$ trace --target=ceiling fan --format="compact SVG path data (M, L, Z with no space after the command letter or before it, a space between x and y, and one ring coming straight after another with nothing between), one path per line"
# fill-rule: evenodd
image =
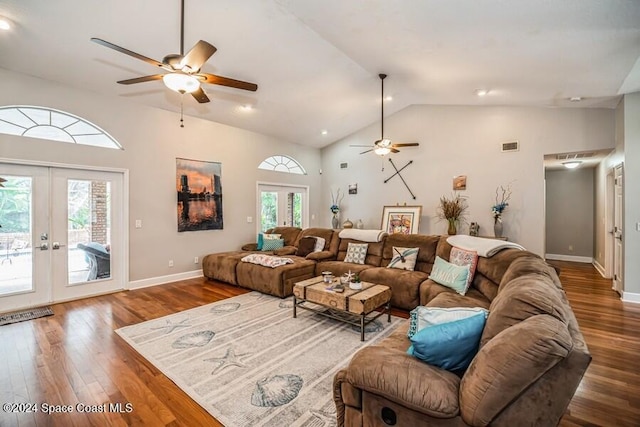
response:
M398 148L402 147L419 146L418 142L410 143L393 143L391 140L384 137L384 79L388 76L385 74L379 74L379 78L381 79L381 135L380 139L374 142L373 146L367 145L350 145L353 147L371 147L371 148L360 153L361 155L372 151L381 156L384 156L390 153L397 153L399 152Z
M184 0L181 0L180 54L168 54L160 62L124 48L99 38L91 38L91 41L141 60L168 72L118 81L117 83L127 85L162 79L165 85L170 89L182 94L189 93L200 103L206 103L210 101L208 97L202 88L200 83L209 83L251 91L256 91L258 87L256 84L206 73L201 73L200 70L203 65L217 50L214 46L203 40L199 41L184 55Z

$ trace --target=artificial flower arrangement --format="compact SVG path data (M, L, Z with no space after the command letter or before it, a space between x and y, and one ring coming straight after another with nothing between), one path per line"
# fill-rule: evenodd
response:
M504 211L509 205L508 201L509 201L512 194L511 185L510 183L506 188L502 186L496 188L496 203L492 207L492 213L494 218L494 222L502 222L501 216Z
M342 201L343 195L341 195L341 191L338 187L335 196L332 190L331 192L332 204L330 207L330 212L331 210L332 214L336 215L339 213L340 209L340 202Z

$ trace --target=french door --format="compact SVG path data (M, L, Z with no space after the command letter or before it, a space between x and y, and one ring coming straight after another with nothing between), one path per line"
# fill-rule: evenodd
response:
M257 224L259 232L265 231L276 226L291 226L303 228L307 227L308 221L308 199L307 195L308 191L307 187L274 184L258 183L258 219Z
M16 165L0 163L0 177L4 180L0 192L0 312L35 306L115 291L124 287L124 254L123 175L119 173L50 167Z
M614 274L613 281L613 289L622 295L624 291L623 270L623 213L623 165L615 166L614 175L614 244L613 270Z

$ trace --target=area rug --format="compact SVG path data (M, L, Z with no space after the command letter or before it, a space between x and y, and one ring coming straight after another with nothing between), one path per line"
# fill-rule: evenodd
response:
M42 307L28 310L0 315L0 326L39 318L54 315L54 314L50 307Z
M332 395L332 382L335 373L346 364L359 349L378 342L392 332L404 320L393 316L389 324L385 314L367 326L365 340L361 343L359 328L304 310L298 310L298 318L292 318L292 299L281 299L253 292L218 302L139 324L125 327L115 331L127 342L226 427L271 426L336 426L336 415Z

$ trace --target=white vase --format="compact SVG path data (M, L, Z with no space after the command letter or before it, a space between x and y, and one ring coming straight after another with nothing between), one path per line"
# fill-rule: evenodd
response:
M332 228L335 229L339 229L340 227L338 214L333 214L332 221Z
M502 237L503 229L503 225L501 221L496 218L494 224L494 236L497 237Z
M359 229L363 229L364 227L364 225L361 219L358 219L357 223L356 224L356 228Z

